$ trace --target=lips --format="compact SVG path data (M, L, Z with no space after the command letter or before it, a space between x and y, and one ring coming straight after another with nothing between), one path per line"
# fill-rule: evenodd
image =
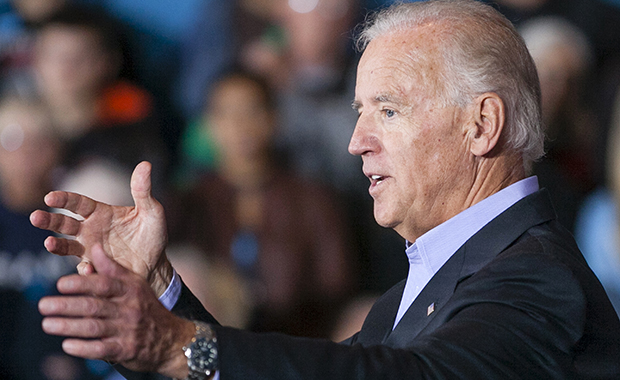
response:
M370 185L368 190L370 195L374 198L375 198L379 195L380 191L384 188L383 184L388 178L387 176L376 174L372 174L367 176L368 177L370 181Z
M368 190L371 190L384 182L388 177L388 176L383 174L377 173L373 173L369 171L365 171L365 172L366 177L370 180L370 189Z
M389 176L379 168L371 169L368 167L362 169L365 176L369 179L370 183L370 187L369 191L381 184L387 179L389 178Z
M371 181L372 184L377 184L381 182L385 179L385 176L379 175L370 175L369 177Z

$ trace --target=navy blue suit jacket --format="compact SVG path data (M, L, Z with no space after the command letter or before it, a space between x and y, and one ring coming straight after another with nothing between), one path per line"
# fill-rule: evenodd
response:
M547 379L620 379L620 323L602 287L585 262L572 237L555 219L555 214L547 193L543 190L526 197L498 216L466 242L435 275L416 299L393 331L392 327L404 287L404 281L396 285L376 302L358 334L340 344L322 340L289 337L279 334L256 334L220 326L215 327L219 339L221 379ZM214 322L186 288L174 311L182 316ZM435 310L429 314L429 305Z

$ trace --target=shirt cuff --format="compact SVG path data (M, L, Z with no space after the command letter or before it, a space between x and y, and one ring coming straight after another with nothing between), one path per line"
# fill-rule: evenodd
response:
M171 282L166 290L159 298L159 300L162 304L165 307L169 310L171 310L179 299L182 287L181 283L180 278L175 270L173 268L173 277ZM212 380L220 380L220 371L216 371Z
M162 304L165 307L169 310L173 310L172 309L180 297L182 287L181 283L180 278L175 270L173 268L173 277L168 287L165 291L159 298L159 300Z

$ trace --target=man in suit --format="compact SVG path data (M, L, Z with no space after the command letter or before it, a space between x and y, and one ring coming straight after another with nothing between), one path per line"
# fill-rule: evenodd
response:
M135 208L112 207L75 194L54 191L45 198L48 206L65 208L84 216L84 222L37 210L31 219L34 225L77 237L75 241L50 237L45 244L52 253L81 255L80 274L60 279L57 286L64 296L43 299L38 306L46 317L42 326L48 333L71 337L64 342L63 350L74 355L115 361L134 371L154 371L176 378L281 379L526 378L620 378L620 324L604 291L584 261L570 234L558 224L546 192L538 190L537 179L526 175L533 161L542 155L539 86L535 68L525 46L510 23L490 7L477 1L435 1L397 5L377 15L362 33L360 41L365 50L359 64L354 107L360 115L348 150L362 156L374 203L374 216L381 226L392 228L406 239L410 268L408 278L381 297L369 314L360 332L342 344L273 334L255 334L219 326L181 283L164 255L165 229L162 206L150 196L150 164L142 163L135 170L131 185Z

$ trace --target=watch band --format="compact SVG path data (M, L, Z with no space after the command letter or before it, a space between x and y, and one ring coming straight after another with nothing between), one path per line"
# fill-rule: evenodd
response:
M193 321L196 327L196 331L194 336L190 342L183 347L184 354L187 358L188 369L189 373L185 380L204 380L215 373L218 368L218 354L217 339L214 331L209 324L198 321Z

